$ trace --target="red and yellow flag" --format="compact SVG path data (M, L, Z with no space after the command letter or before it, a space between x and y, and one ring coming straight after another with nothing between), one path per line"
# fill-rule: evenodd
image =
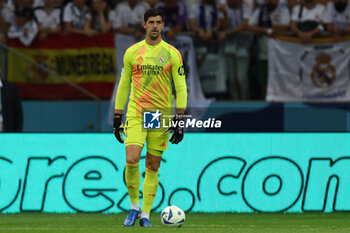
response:
M30 47L25 47L17 40L9 40L9 45L12 49L8 52L8 77L9 81L16 82L22 98L33 99L78 99L87 98L89 97L70 86L65 80L72 82L86 89L101 98L110 98L113 91L114 83L116 79L116 62L114 36L111 32L91 38L80 35L66 35L60 34L50 36L44 40L36 39ZM37 63L54 71L52 74L34 64ZM25 56L18 56L19 52Z

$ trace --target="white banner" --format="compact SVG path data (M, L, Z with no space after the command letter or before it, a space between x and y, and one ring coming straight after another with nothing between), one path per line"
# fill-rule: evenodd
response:
M332 42L330 38L316 39L317 42L309 44L302 44L294 37L282 37L278 39L269 38L269 45L268 54L269 69L267 95L267 101L301 101L306 102L310 101L323 102L338 102L350 100L350 76L349 72L350 52L350 40L336 42Z
M204 93L209 94L225 94L227 90L227 86L226 82L227 78L226 71L226 64L225 55L222 49L217 53L207 53L204 62L201 66L199 70L199 74L201 83Z
M196 113L192 112L188 112L188 114L198 115L198 114L202 115L202 111L199 111L199 108L204 110L204 112L209 105L210 101L206 99L204 95L199 81L198 72L196 61L195 51L191 37L183 35L176 37L176 41L171 43L166 40L169 43L176 47L182 55L186 72L186 79L188 95L188 108L197 108ZM112 96L111 101L109 112L109 117L108 122L112 125L116 92L118 87L120 76L121 70L123 66L123 57L126 49L132 45L136 42L133 36L127 35L121 35L119 34L115 36L117 64L117 80L115 84L114 91Z
M207 108L211 101L207 100L204 95L202 89L201 84L199 80L198 67L197 69L196 55L195 50L192 39L190 36L181 35L176 37L176 41L174 43L170 43L178 49L182 56L184 64L186 68L186 79L188 95L188 108Z

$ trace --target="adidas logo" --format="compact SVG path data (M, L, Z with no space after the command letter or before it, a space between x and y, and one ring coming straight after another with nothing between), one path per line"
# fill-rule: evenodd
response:
M142 63L143 63L143 59L141 55L136 61Z
M161 145L160 143L160 147L166 147L166 143L163 141Z
M127 186L128 189L135 189L135 187L130 185L131 186Z

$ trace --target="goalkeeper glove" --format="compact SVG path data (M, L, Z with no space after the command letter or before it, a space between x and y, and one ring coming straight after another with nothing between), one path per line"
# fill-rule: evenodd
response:
M183 122L184 119L183 118L176 115L173 120L175 126L172 126L168 128L165 132L166 133L172 132L173 133L169 141L173 144L177 144L183 140L184 134L184 128L180 126L179 122Z
M116 138L120 143L124 143L124 141L122 137L123 129L122 124L123 114L119 114L115 113L114 115L113 128L113 132Z

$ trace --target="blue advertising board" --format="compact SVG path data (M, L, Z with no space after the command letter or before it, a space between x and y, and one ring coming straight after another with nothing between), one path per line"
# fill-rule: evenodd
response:
M160 211L169 204L177 205L186 211L204 212L291 212L320 211L324 212L343 211L350 211L350 134L344 133L186 133L183 141L177 145L170 144L168 151L164 154L159 174L159 186L153 207L153 211ZM129 209L130 205L123 176L125 165L125 146L118 143L112 134L27 134L0 134L0 210L4 213L11 213L32 211L41 212L93 212L118 213ZM144 164L146 151L143 150L140 164L141 188L145 171Z

